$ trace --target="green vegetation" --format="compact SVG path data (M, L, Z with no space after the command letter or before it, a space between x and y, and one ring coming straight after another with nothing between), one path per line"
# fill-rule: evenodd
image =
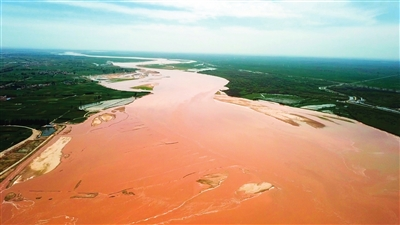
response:
M153 90L153 86L145 85L139 85L141 86L135 86L130 88L132 89L136 89L145 90L149 90L149 91Z
M381 78L383 79L372 80L360 83L358 84L361 85L372 87L382 88L387 89L391 89L398 90L400 85L400 76L389 76L391 77Z
M0 171L3 171L11 166L27 155L31 153L34 150L42 143L46 140L46 137L40 137L40 138L33 140L29 140L25 142L18 148L6 153L0 160ZM6 178L9 172L13 171L11 170L0 176L0 182ZM14 135L13 138L15 138Z
M109 82L115 83L116 82L121 82L131 80L136 80L133 78L111 78L113 79L109 79Z
M400 108L400 94L396 92L392 91L387 91L379 89L374 89L361 87L343 86L335 86L330 88L330 89L350 96L362 96L366 101L375 105L377 105L397 109L395 108Z
M350 104L345 104L347 105L342 105L336 113L336 114L350 118L353 118L363 123L376 128L387 131L388 132L400 136L400 118L399 114L392 113L372 108L366 107Z
M213 71L205 71L204 73L223 77L229 80L227 94L256 100L260 99L276 101L288 105L298 107L309 105L330 104L336 104L334 108L329 109L335 114L348 117L394 134L400 136L400 120L399 114L375 109L358 105L343 103L351 96L356 96L364 98L370 104L396 109L400 107L400 85L399 80L400 76L398 62L388 62L357 60L286 58L253 57L245 59L238 58L228 62L223 60L209 62L216 65L218 69ZM320 87L342 84L343 83L347 85L331 87L337 93L320 90ZM273 95L280 94L280 99L271 99ZM357 87L361 85L366 87Z
M194 70L199 70L207 68L212 68L215 66L213 65L208 63L190 62L184 62L182 63L172 64L168 64L164 65L156 64L144 65L143 67L149 68L168 69L183 70L187 71Z
M18 127L0 126L0 150L6 149L24 140L32 135L32 131L31 130L26 128Z
M196 62L194 63L187 63L169 64L164 65L156 64L146 65L142 67L151 68L168 69L185 70L191 69L194 68L198 68L197 64L200 64Z
M24 125L38 128L50 122L54 122L58 123L67 122L77 123L85 120L84 116L85 112L78 109L79 106L100 101L115 99L133 97L131 96L140 97L149 93L141 92L132 92L118 91L106 88L84 77L83 75L89 75L115 73L134 72L134 69L126 69L114 66L107 61L112 59L56 55L44 52L28 52L6 51L2 52L2 66L0 70L0 102L1 106L0 111L1 116L0 120L0 124Z
M152 65L146 66L152 68L175 69L186 70L195 69L199 70L211 67L217 69L200 72L229 79L227 94L231 96L248 98L254 100L264 100L273 101L296 107L311 105L332 104L328 109L335 114L351 118L394 134L400 136L399 114L393 112L381 110L373 106L395 109L400 108L400 82L399 64L395 61L382 61L343 59L333 59L233 56L223 55L193 55L159 54L155 55L143 53L143 57L156 57L190 59L197 60L193 63L184 63L164 65ZM115 67L108 61L141 61L132 59L106 58L93 58L74 56L64 56L45 53L31 53L11 52L3 51L2 56L2 68L0 72L0 96L3 96L0 111L1 115L0 124L25 124L35 126L43 125L51 121L62 122L79 122L84 120L82 111L77 110L77 106L104 100L130 97L134 95L141 96L142 92L135 93L110 90L82 77L82 75L133 72L134 70ZM363 98L370 107L359 104L348 102L349 96L354 96L358 99ZM129 56L136 55L133 53L114 53L114 55ZM142 86L142 90L153 90L149 87ZM123 81L117 79L113 82Z
M345 59L288 58L283 57L227 56L198 56L191 56L197 63L185 64L173 64L162 66L158 64L157 68L187 70L198 64L208 65L218 69L200 72L229 79L227 94L231 96L248 98L254 100L268 100L295 107L300 107L309 105L334 104L329 110L335 114L350 118L400 136L400 127L399 114L354 104L346 103L350 95L365 99L368 104L396 109L400 107L400 82L399 64L395 61L380 61ZM328 91L321 89L323 87L328 87Z

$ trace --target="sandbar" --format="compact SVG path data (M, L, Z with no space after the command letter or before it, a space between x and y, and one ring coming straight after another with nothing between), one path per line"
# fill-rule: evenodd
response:
M258 102L214 94L223 89L229 81L222 78L195 73L171 70L151 69L160 73L146 82L158 82L151 95L145 96L121 108L111 108L92 116L82 124L69 125L68 132L56 135L62 140L71 140L62 149L62 162L50 172L16 184L8 188L2 184L1 197L9 200L2 203L0 224L32 224L55 223L92 224L225 224L231 223L256 224L348 224L399 223L399 137L384 132L355 121L323 113L266 102ZM135 81L105 82L101 85L118 90L127 90L145 82ZM137 67L140 63L117 63L122 67ZM104 123L103 114L114 114L113 118ZM22 164L13 174L15 176L24 169ZM103 123L92 127L95 118Z
M29 166L23 171L15 182L15 183L19 183L50 172L57 167L60 163L62 154L62 150L68 143L71 139L71 137L60 137L59 139L45 150L29 164Z

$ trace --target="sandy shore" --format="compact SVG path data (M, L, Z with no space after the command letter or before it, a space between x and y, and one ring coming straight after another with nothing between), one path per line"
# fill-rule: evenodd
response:
M256 102L214 94L228 83L226 79L188 72L153 69L160 72L162 78L157 80L152 94L139 99L121 109L110 109L92 116L85 123L68 127L68 131L58 135L62 140L71 139L62 149L62 162L50 172L14 185L7 189L2 186L1 196L4 200L1 207L1 224L91 224L225 224L229 223L256 224L292 224L399 223L399 138L357 122L332 115L265 102ZM102 84L111 88L124 90L133 86L131 81ZM117 64L128 68L137 64Z
M16 178L15 184L20 183L25 181L47 173L53 170L60 164L62 155L62 150L67 144L71 139L71 137L60 137L59 139L45 150L29 164L19 176L17 180Z

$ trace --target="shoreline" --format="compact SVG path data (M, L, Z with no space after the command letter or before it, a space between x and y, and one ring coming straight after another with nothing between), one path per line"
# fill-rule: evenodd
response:
M36 147L26 155L0 173L1 176L5 176L1 182L0 183L0 190L6 187L8 188L11 184L12 185L17 178L18 174L26 167L32 158L30 158L41 153L42 148L52 140L54 136L58 134L63 130L64 130L65 126L61 126L58 130L49 136L44 140ZM5 179L8 178L12 178L8 180Z
M38 137L37 136L41 134L41 131L37 130L36 129L24 126L16 125L5 125L3 126L15 127L19 127L23 128L30 129L32 132L31 136L30 136L24 140L20 141L21 142L17 143L10 147L0 152L0 159L7 154L7 153L12 151L13 150L18 148L24 144L29 140L34 140ZM1 172L0 175L1 177Z
M2 188L2 196L19 196L25 200L19 202L17 198L2 202L2 223L36 223L43 220L53 223L67 223L71 217L79 223L115 223L117 214L119 223L233 223L242 219L247 223L295 223L299 221L319 223L362 223L376 221L391 223L399 219L398 208L394 201L399 195L396 185L399 173L398 163L392 159L399 156L398 137L380 132L360 123L349 122L328 114L270 103L258 102L215 94L224 88L228 80L214 76L173 70L151 69L160 73L153 93L120 108L111 108L92 115L83 123L69 126L59 137L70 137L71 141L63 147L62 154L66 155L55 169L48 173L15 185L7 189ZM134 81L107 83L108 87L120 90L130 88ZM19 210L27 202L35 202L31 207ZM67 217L57 217L61 211ZM99 209L104 211L103 215L98 214ZM78 201L81 207L75 207ZM56 142L52 140L48 145Z

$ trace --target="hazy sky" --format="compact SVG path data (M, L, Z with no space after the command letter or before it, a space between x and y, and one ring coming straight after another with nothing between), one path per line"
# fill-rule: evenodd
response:
M52 48L74 50L115 50L171 52L215 53L298 56L308 56L399 59L399 1L393 1L203 1L197 0L175 1L36 1L2 0L1 6L2 24L2 47L38 48Z

